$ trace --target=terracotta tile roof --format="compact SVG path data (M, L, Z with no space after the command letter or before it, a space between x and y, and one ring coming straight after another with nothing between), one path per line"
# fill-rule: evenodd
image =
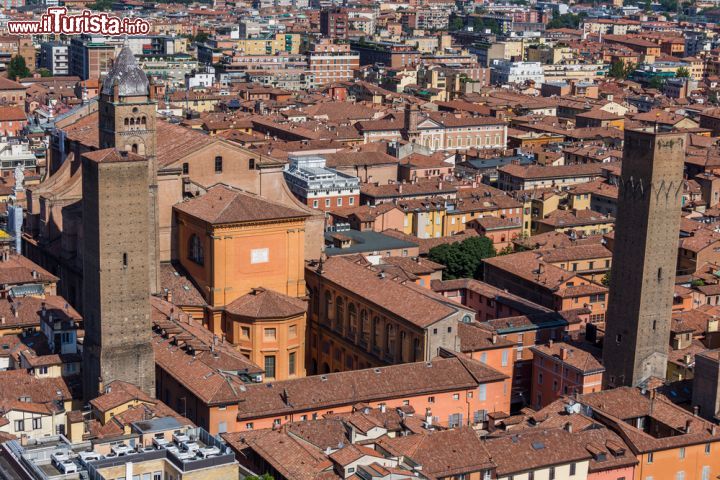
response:
M393 265L408 273L415 275L426 275L446 269L444 265L434 262L428 259L424 259L419 257L403 257L391 256L389 257L383 257L381 261L384 264Z
M54 318L72 320L78 322L82 320L81 316L67 303L63 297L50 295L46 295L44 299L31 296L20 297L12 300L10 298L0 299L0 329L4 328L19 327L36 327L40 325L43 304L45 305L46 311L54 316Z
M397 208L397 206L389 202L387 203L383 203L376 206L365 205L352 207L348 207L331 212L331 216L342 219L347 219L353 216L362 222L370 222L375 220L378 216L383 215Z
M157 131L157 140L156 153L158 164L161 168L168 166L185 157L190 153L220 140L206 135L197 131L163 121L158 121L156 125ZM69 140L78 142L93 149L99 148L98 112L94 112L63 128Z
M27 402L38 404L46 404L56 411L55 400L70 400L74 397L68 384L75 379L61 378L37 378L23 369L18 370L12 370L0 371L0 383L3 387L0 391L0 402L9 402L22 401L27 398Z
M458 337L460 341L460 351L465 352L472 352L484 350L514 347L516 343L497 336L485 328L481 328L477 322L471 323L458 323Z
M593 408L594 414L604 416L604 422L623 437L635 453L663 450L704 443L720 441L720 430L713 428L713 424L688 412L680 407L671 403L662 396L651 399L649 394L643 395L638 388L623 387L582 395L578 401ZM627 421L639 417L648 417L672 430L672 434L668 436L655 436L633 426ZM689 425L689 431L685 430Z
M473 360L457 357L447 358L436 358L430 363L421 362L313 376L265 384L249 384L234 398L238 405L238 421L283 415L338 406L389 399L470 388L476 388L479 384L501 381L507 377L494 369Z
M13 121L27 121L27 116L22 108L14 106L0 106L0 122Z
M234 449L239 450L248 448L256 452L265 461L270 465L284 478L288 480L316 480L329 477L320 477L324 471L330 473L334 476L328 478L339 478L332 470L332 462L328 460L321 450L288 435L282 430L265 430L243 438L234 434L225 434L224 438Z
M720 233L703 228L694 232L692 236L683 238L680 239L680 248L697 253L707 248L717 248L717 245L720 240Z
M401 319L421 328L425 328L453 314L457 311L444 302L429 298L425 295L411 288L411 284L398 283L387 277L383 278L372 267L364 266L340 256L334 256L327 259L324 263L322 273L318 273L318 268L307 269L314 274L321 275L323 279L349 291L382 308Z
M430 475L434 478L448 478L459 475L494 469L495 463L493 452L487 448L490 442L481 441L474 430L468 426L456 429L428 432L424 434L419 434L392 438L384 437L377 442L378 446L394 455L401 455L406 456L422 466L422 472Z
M602 224L614 222L614 218L609 215L604 214L590 210L558 210L552 212L542 219L538 219L537 222L558 228L563 228L577 226L581 226Z
M601 176L601 166L607 166L604 164L591 163L587 164L574 164L558 166L523 165L509 164L498 168L498 171L512 176L528 180L548 179L568 177L585 176Z
M493 300L503 305L507 305L513 309L525 314L542 313L552 312L551 309L535 303L520 296L511 293L485 282L473 279L453 279L455 280L435 281L432 282L432 289L437 292L444 292L452 290L465 290Z
M33 262L25 256L10 252L6 261L0 257L0 284L11 285L15 285L27 283L55 283L60 279Z
M207 404L212 405L236 402L240 391L245 388L245 383L254 376L262 373L262 369L253 363L229 344L217 339L214 334L187 315L177 312L173 304L156 297L152 297L153 344L156 364L190 391Z
M5 77L0 77L0 90L25 90L28 88L20 83L19 83L9 79Z
M413 183L398 183L381 185L365 183L361 185L361 194L367 196L375 198L396 198L405 196L409 197L423 195L434 195L453 194L458 191L451 182L446 182L436 179L423 179Z
M120 151L114 148L107 148L109 149L99 150L83 153L82 157L97 163L113 163L136 162L147 162L147 158L130 152Z
M573 368L585 374L604 372L605 368L597 358L591 352L584 350L578 346L572 345L562 342L553 342L552 344L540 345L530 347L534 354L561 360L563 364Z
M299 438L322 450L329 448L335 449L341 443L348 443L347 432L344 421L339 418L334 417L314 420L313 421L293 422L284 424L283 427L288 434Z
M179 306L199 306L203 307L207 305L206 301L195 285L185 273L181 266L163 262L160 266L160 282L162 290L167 289L172 296L172 303Z
M580 315L587 314L591 311L582 309L571 310L545 313L502 318L490 320L481 324L481 327L486 328L499 334L537 330L545 328L566 327L571 324L580 322Z
M573 434L563 429L543 429L541 430L523 430L518 433L486 441L485 445L497 467L497 476L508 476L545 467L560 465L591 459L591 455L582 443L577 442Z
M104 393L89 402L93 408L103 413L135 400L148 403L155 403L156 400L144 393L136 386L130 383L116 380L107 385Z
M576 117L600 120L618 120L624 118L622 115L619 115L599 109L595 109L586 112L578 113Z
M384 458L383 455L368 447L361 445L349 444L329 455L329 457L332 461L343 467L344 467L366 456L370 456L378 458Z
M619 191L618 186L609 184L602 180L597 180L588 182L573 186L568 190L573 194L590 194L613 199L617 199Z
M603 259L612 257L612 252L604 245L597 243L596 244L580 245L574 245L546 250L542 250L542 257L545 262L552 263L586 260L597 259Z
M506 255L483 259L484 263L529 281L543 288L552 289L560 288L560 286L573 279L576 275L564 269L544 261L542 252L534 251L527 251Z
M300 299L291 297L271 290L267 290L263 288L256 288L251 293L241 296L226 306L227 313L241 317L255 319L271 319L295 317L304 314L307 310L307 303Z
M521 239L515 241L515 243L520 244L528 248L547 250L572 246L577 245L587 245L602 244L603 236L597 235L572 239L568 233L564 232L551 231Z
M176 210L192 216L211 224L216 224L250 222L307 217L307 213L267 200L256 195L235 189L225 185L220 184L210 188L205 195L185 201L174 206Z

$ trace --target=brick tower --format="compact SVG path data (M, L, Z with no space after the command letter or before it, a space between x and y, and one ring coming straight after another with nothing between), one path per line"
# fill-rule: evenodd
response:
M154 358L151 341L150 294L159 291L156 141L156 110L146 74L139 68L131 51L125 46L117 56L110 72L102 83L99 106L99 137L101 150L84 154L82 183L83 193L83 310L85 332L83 381L86 398L93 398L103 391L103 387L115 379L133 383L149 394L154 394Z
M679 231L686 135L674 132L659 132L651 130L626 130L622 170L615 233L603 357L606 370L605 383L607 387L636 386L652 376L665 378L666 372Z
M155 366L151 340L150 301L147 285L149 247L147 201L149 163L145 157L112 148L83 154L82 197L83 225L83 313L85 328L83 371L84 396L90 400L103 391L103 387L114 380L122 380L135 384L151 396L155 393Z
M160 288L159 275L159 237L156 147L156 102L152 97L148 78L138 65L131 50L125 45L115 59L111 70L103 82L100 94L99 117L99 140L101 149L113 148L134 153L146 157L149 164L149 186L148 191L149 211L149 268L148 272L150 293L159 293Z

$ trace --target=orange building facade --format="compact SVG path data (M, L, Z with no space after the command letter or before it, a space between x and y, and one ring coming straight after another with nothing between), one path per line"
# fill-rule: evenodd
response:
M208 304L204 322L209 330L234 344L255 363L265 369L265 380L287 379L305 375L305 352L306 304L300 298L305 296L304 265L304 237L307 214L219 184L204 195L175 206L178 237L178 257L182 266L194 280Z

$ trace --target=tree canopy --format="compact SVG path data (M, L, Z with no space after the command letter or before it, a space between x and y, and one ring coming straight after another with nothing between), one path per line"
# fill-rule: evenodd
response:
M586 15L583 13L578 14L566 13L558 16L549 21L547 25L547 29L568 28L577 29Z
M619 59L618 61L611 63L610 67L608 71L608 77L623 80L628 78L632 73L635 69L635 64L625 62Z
M684 67L679 67L676 72L675 76L678 78L687 78L691 75L688 69Z
M429 252L429 259L445 266L446 268L443 273L443 278L447 280L461 278L482 278L482 259L496 256L496 251L490 239L486 237L473 237L460 242L449 244L443 244L433 248Z
M9 79L24 78L29 77L31 73L26 64L24 57L17 55L12 58L8 64L7 71L7 76Z

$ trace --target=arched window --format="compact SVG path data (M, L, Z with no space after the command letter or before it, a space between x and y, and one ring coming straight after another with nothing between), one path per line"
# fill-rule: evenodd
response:
M136 119L132 118L130 120L130 125L135 125L135 120Z
M419 338L415 337L413 341L413 354L414 356L413 361L421 361L422 357L422 352L421 343Z
M316 316L320 317L320 307L319 309L320 301L318 291L315 289L311 288L310 291L311 298L312 302L312 311Z
M250 158L248 161L248 167L251 171L252 170L255 168L255 160L254 158Z
M354 303L350 303L348 306L349 328L349 333L348 331L350 337L355 337L357 330L357 313L356 308Z
M141 123L142 125L146 125L147 123L147 119L144 115L141 119Z
M325 325L330 325L331 321L332 303L332 296L330 292L326 290L325 295L325 308L324 317L323 317Z
M385 347L386 353L393 355L395 351L395 329L393 324L389 323L386 326L386 338Z
M336 314L334 324L334 328L339 329L341 328L344 322L344 306L343 299L339 295L336 299L336 303L335 308Z
M129 118L125 118L124 121L124 125L127 126L129 125Z
M137 144L133 144L131 148L132 153L137 154L138 154L138 146Z
M360 314L360 334L361 332L360 338L362 343L363 341L366 346L369 342L369 338L370 328L367 311L363 309Z
M189 239L188 246L188 258L194 262L200 265L204 265L204 255L202 243L198 235L192 234Z
M372 327L373 341L373 346L379 349L381 346L381 333L380 320L376 315L373 319Z

